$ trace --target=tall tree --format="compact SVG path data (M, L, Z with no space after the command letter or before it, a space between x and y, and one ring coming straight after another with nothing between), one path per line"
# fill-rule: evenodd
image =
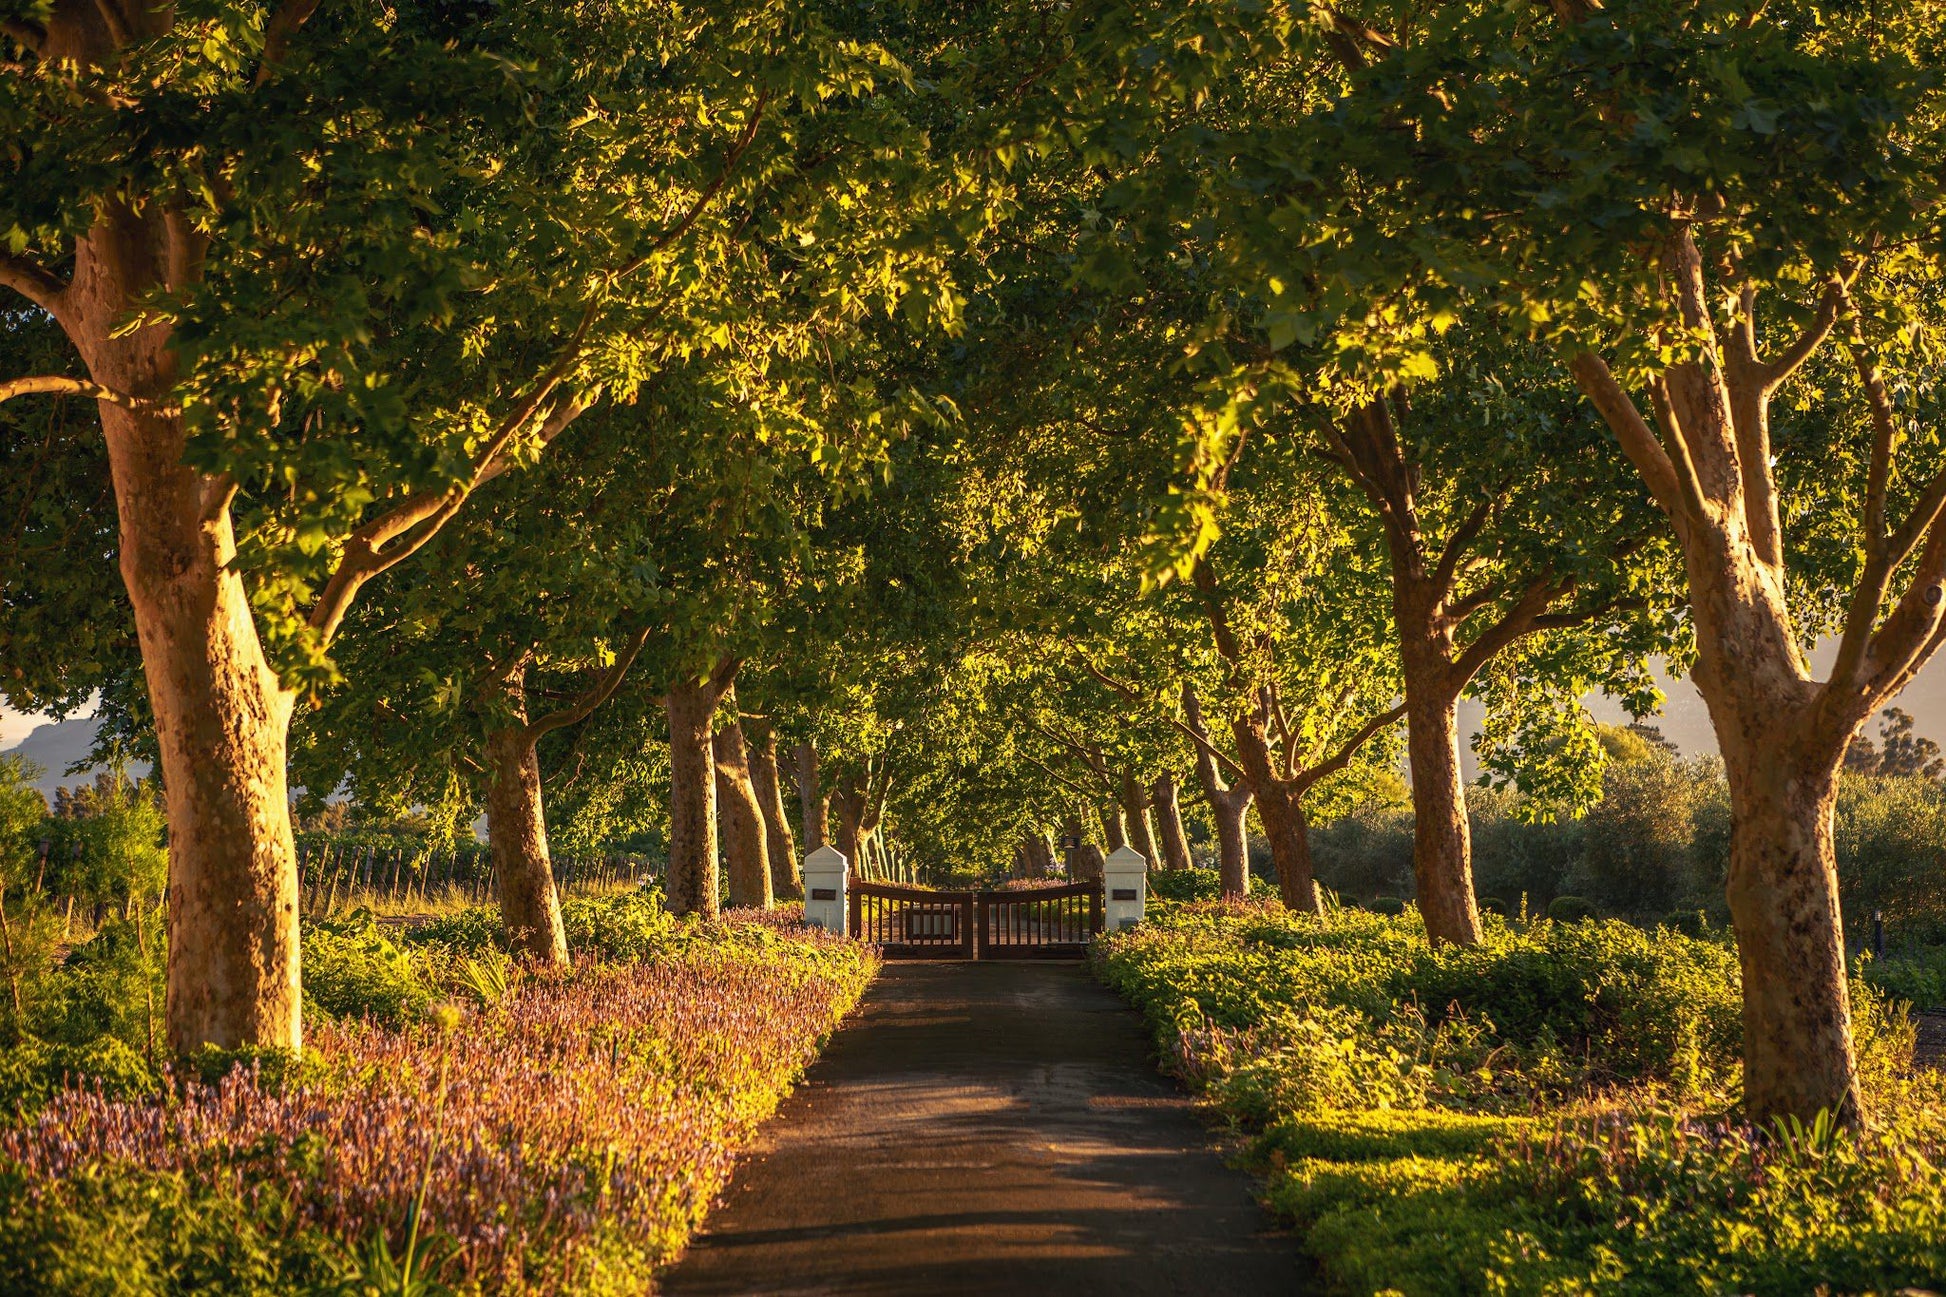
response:
M1119 23L1092 47L1128 75L1090 107L1091 121L1133 137L1126 115L1154 123L1159 104L1196 116L1210 87L1243 83L1293 87L1277 116L1202 119L1169 147L1232 160L1197 191L1236 292L1234 316L1204 336L1256 330L1273 346L1311 346L1330 361L1311 383L1338 391L1345 412L1438 369L1429 339L1463 311L1499 309L1509 331L1552 346L1663 513L1686 572L1697 682L1724 753L1734 811L1729 892L1743 975L1746 1106L1757 1122L1827 1110L1861 1122L1831 832L1835 771L1859 723L1900 691L1943 641L1946 481L1932 443L1909 434L1932 416L1941 270L1939 9L1928 3L1884 13L1808 1L1776 7L1643 1L1619 5L1368 7L1294 25L1251 4L1197 9L1195 42L1177 40L1185 15L1161 6ZM1826 680L1811 675L1806 642L1833 631L1838 655ZM1183 172L1166 167L1141 186L1152 197ZM1256 202L1210 204L1242 186ZM1106 129L1090 139L1125 160Z
M118 506L121 560L157 726L171 837L169 1035L172 1046L300 1046L296 885L285 776L287 729L298 696L331 679L325 652L362 585L427 544L481 486L538 454L604 393L624 393L663 356L710 345L713 270L744 245L754 196L803 176L789 165L801 136L775 125L892 72L881 51L832 37L795 4L694 8L534 5L459 10L222 3L197 9L61 1L8 19L0 78L0 127L15 144L0 167L0 284L59 323L85 372L25 373L0 382L0 397L51 394L92 398L99 411ZM892 157L900 145L878 120L871 158ZM831 213L811 210L805 228L813 248Z

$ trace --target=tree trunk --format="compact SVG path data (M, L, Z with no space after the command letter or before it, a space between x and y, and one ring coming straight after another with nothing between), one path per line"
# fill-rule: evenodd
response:
M1303 913L1323 914L1321 899L1314 879L1307 823L1302 807L1303 786L1298 780L1279 777L1273 762L1273 754L1258 715L1234 717L1231 728L1240 764L1248 774L1279 882L1280 895L1286 907Z
M1244 787L1212 792L1209 798L1218 844L1218 865L1223 899L1236 900L1246 898L1250 889L1248 847L1247 817L1254 798L1250 789Z
M814 741L805 741L796 746L796 779L802 819L806 855L828 844L831 840L829 817L829 794L820 784L818 753Z
M749 762L751 779L763 817L773 896L778 899L801 899L803 894L800 865L782 793L776 733L768 721L753 721L746 733L750 740Z
M169 326L127 327L137 306L157 294L190 287L200 278L207 238L157 200L136 208L104 198L89 231L75 240L69 284L50 288L44 303L78 352L90 380L147 405L98 402L119 520L119 567L130 598L156 730L169 831L166 1037L171 1048L184 1053L202 1046L302 1049L297 873L286 785L287 736L293 701L266 660L239 569L227 485L186 467L184 423L167 409L177 373ZM119 14L126 40L86 5L64 3L47 12L39 60L105 67L120 60L120 46L161 34L174 20L173 11L132 6Z
M870 863L862 859L862 849L865 844L864 818L866 813L868 785L865 781L854 777L844 781L830 796L836 804L838 823L837 846L853 869L863 876Z
M1127 845L1128 841L1126 826L1120 809L1117 805L1100 809L1098 816L1109 852Z
M1307 819L1302 807L1302 797L1287 781L1272 781L1268 786L1257 789L1256 808L1265 832L1278 878L1281 898L1285 907L1295 911L1321 915L1323 911L1320 893L1314 878Z
M1863 1098L1857 1085L1832 831L1838 757L1781 738L1775 742L1724 744L1732 804L1732 829L1728 894L1742 970L1746 1108L1750 1121L1764 1127L1784 1116L1806 1118L1824 1108L1853 1123L1863 1120Z
M1135 776L1132 771L1124 769L1119 776L1119 789L1122 814L1127 826L1127 843L1142 856L1150 868L1161 867L1149 815L1150 808L1148 790Z
M713 920L720 912L718 880L716 787L711 720L719 697L710 683L683 681L672 687L664 698L668 720L671 764L670 822L667 897L671 910L678 915L697 914Z
M1191 860L1189 845L1181 816L1178 787L1173 773L1164 771L1150 784L1149 794L1156 811L1159 845L1163 867L1172 871L1190 868Z
M1085 877L1086 861L1083 854L1089 845L1084 830L1084 822L1080 814L1069 814L1063 823L1062 834L1064 842L1062 866L1070 881L1082 881Z
M545 826L537 748L522 722L493 729L486 738L488 836L503 924L515 952L546 965L565 968L570 962L559 899L552 870Z
M1856 1126L1867 1113L1857 1081L1832 826L1837 769L1869 702L1844 710L1825 697L1798 654L1782 590L1737 543L1715 532L1685 545L1699 655L1691 677L1706 702L1725 764L1732 814L1728 898L1742 967L1746 1113L1760 1127L1787 1116L1807 1120L1823 1109Z
M211 526L196 522L196 485L188 472L160 461L177 458L181 444L157 455L157 433L128 426L143 421L103 406L121 520L120 562L134 614L157 736L169 831L166 1021L170 1049L185 1054L203 1046L302 1049L297 867L289 813L286 746L292 702L263 655L242 580L233 566L234 544L227 511Z
M1055 873L1054 860L1044 832L1036 827L1027 831L1023 834L1020 852L1023 864L1022 878L1047 878Z
M1254 794L1248 783L1232 788L1227 785L1210 750L1209 734L1201 713L1199 701L1193 688L1184 684L1183 703L1187 725L1202 741L1197 744L1197 777L1210 807L1217 834L1222 895L1225 900L1241 900L1249 894L1248 853L1246 819Z
M720 824L729 884L729 904L738 907L770 908L774 903L765 825L760 802L752 780L745 739L740 723L733 718L721 727L712 738Z
M1413 672L1407 671L1408 754L1414 813L1414 863L1417 903L1432 943L1477 944L1482 936L1473 880L1469 823L1461 772L1456 697L1435 686L1415 689Z
M1073 862L1070 867L1070 880L1078 882L1101 881L1105 875L1105 854L1101 846L1091 841L1084 841L1078 852L1074 853Z

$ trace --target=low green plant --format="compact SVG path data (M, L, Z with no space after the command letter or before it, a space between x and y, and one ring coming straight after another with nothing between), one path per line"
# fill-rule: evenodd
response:
M310 1008L338 1018L368 1018L395 1028L420 1019L442 992L440 953L426 945L396 941L381 928L369 912L360 910L343 919L307 921L303 931L304 991Z
M1193 867L1186 869L1152 871L1148 876L1148 895L1153 900L1176 902L1217 900L1221 895L1221 873L1214 869Z
M1417 919L1343 910L1322 920L1266 906L1179 906L1097 944L1096 970L1145 1012L1172 1067L1245 1135L1270 1206L1297 1226L1333 1290L1435 1297L1883 1292L1946 1283L1946 1099L1938 1073L1913 1072L1914 1027L1904 1005L1862 976L1854 980L1853 1009L1860 1079L1887 1125L1858 1139L1828 1120L1759 1133L1737 1126L1741 1033L1736 953L1715 929L1695 938L1665 925L1649 931L1616 921L1490 923L1480 946L1431 948Z

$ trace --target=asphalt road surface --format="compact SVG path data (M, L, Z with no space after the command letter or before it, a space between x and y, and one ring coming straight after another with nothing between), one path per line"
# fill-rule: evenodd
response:
M661 1285L670 1297L724 1294L1019 1294L1103 1295L1218 1294L1237 1297L1310 1291L1310 1275L1294 1244L1255 1203L1247 1176L1226 1166L1191 1102L1156 1072L1139 1017L1073 962L889 963L861 1006L741 1163L725 1200Z

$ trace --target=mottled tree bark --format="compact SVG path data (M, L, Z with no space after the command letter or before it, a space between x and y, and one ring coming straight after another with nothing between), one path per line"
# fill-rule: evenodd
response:
M1273 772L1272 757L1265 737L1254 717L1236 719L1232 725L1237 751L1254 791L1256 809L1265 832L1284 905L1291 910L1320 915L1324 909L1315 880L1306 817L1302 807L1305 783L1277 777Z
M1211 810L1218 842L1218 862L1223 898L1242 900L1249 892L1247 816L1254 794L1247 781L1233 788L1226 783L1214 757L1209 734L1195 689L1185 684L1183 701L1186 723L1197 737L1197 776Z
M874 761L868 761L863 769L847 775L831 790L830 799L838 814L838 848L857 869L865 866L865 855L880 826L885 800L889 792L889 772Z
M1161 852L1163 867L1171 871L1186 869L1191 865L1190 849L1180 810L1179 790L1173 773L1164 771L1150 784L1149 794L1156 811L1158 845Z
M231 504L238 485L226 475L206 475L185 464L185 425L173 402L178 363L168 324L131 326L140 307L196 288L210 247L207 227L162 196L135 205L109 196L97 204L92 227L75 239L66 280L25 253L0 249L0 284L50 314L73 344L89 376L89 386L39 386L97 398L118 510L120 568L128 590L155 722L169 826L167 1032L170 1048L183 1053L203 1046L301 1049L297 874L286 783L288 729L294 703L264 654L238 563ZM311 627L327 645L362 582L404 558L435 535L477 481L407 498L357 530L310 612ZM38 35L21 42L43 68L119 67L131 48L168 33L181 17L177 6L62 0L48 9ZM281 7L266 25L262 67L269 70L314 6ZM537 414L549 419L543 442L585 409L548 406L552 384L507 426L522 426ZM500 440L474 468L482 473L507 443ZM112 114L118 106L103 96L96 106Z
M802 899L802 876L794 839L782 793L779 765L779 743L770 722L752 720L746 727L746 735L750 743L749 760L751 778L763 817L774 898L781 899Z
M76 242L72 282L48 304L79 352L92 381L129 399L98 401L118 511L121 573L130 598L156 729L170 831L167 1037L178 1053L203 1046L302 1048L297 876L286 783L287 734L294 701L264 656L239 568L226 481L202 476L183 463L186 438L181 416L167 405L177 373L168 329L160 325L122 331L132 311L148 294L198 278L203 241L154 204L140 215L112 202L104 205L92 230ZM50 46L72 37L74 48L63 52L85 63L99 54L63 12L49 27Z
M818 752L815 743L807 740L797 745L795 750L797 790L800 804L806 854L829 844L832 838L829 819L830 793L821 786Z
M721 909L718 875L716 786L713 746L713 715L724 691L734 679L735 662L724 662L705 680L681 680L669 688L664 700L669 730L671 773L669 856L666 883L668 905L678 915L697 914L714 920Z
M1149 816L1150 806L1148 789L1136 777L1133 771L1125 769L1119 773L1119 798L1122 815L1127 827L1127 844L1139 853L1151 868L1159 867L1160 862Z
M735 715L733 687L725 696L731 715L712 736L720 830L729 885L729 903L736 907L770 908L774 904L766 830L761 806L752 777L744 733Z
M570 959L546 833L536 738L530 736L523 718L514 724L493 729L486 738L488 839L503 924L515 953L545 965L567 968Z
M1408 676L1407 695L1408 759L1414 802L1414 862L1417 904L1432 942L1476 945L1482 935L1473 879L1470 832L1460 761L1456 698L1436 689L1429 696L1416 690Z
M1105 876L1105 853L1100 845L1092 841L1084 841L1078 851L1073 853L1070 874L1071 880L1079 882L1101 881Z
M1098 812L1098 819L1102 829L1107 851L1111 852L1128 844L1127 827L1120 808L1116 806L1102 807Z

